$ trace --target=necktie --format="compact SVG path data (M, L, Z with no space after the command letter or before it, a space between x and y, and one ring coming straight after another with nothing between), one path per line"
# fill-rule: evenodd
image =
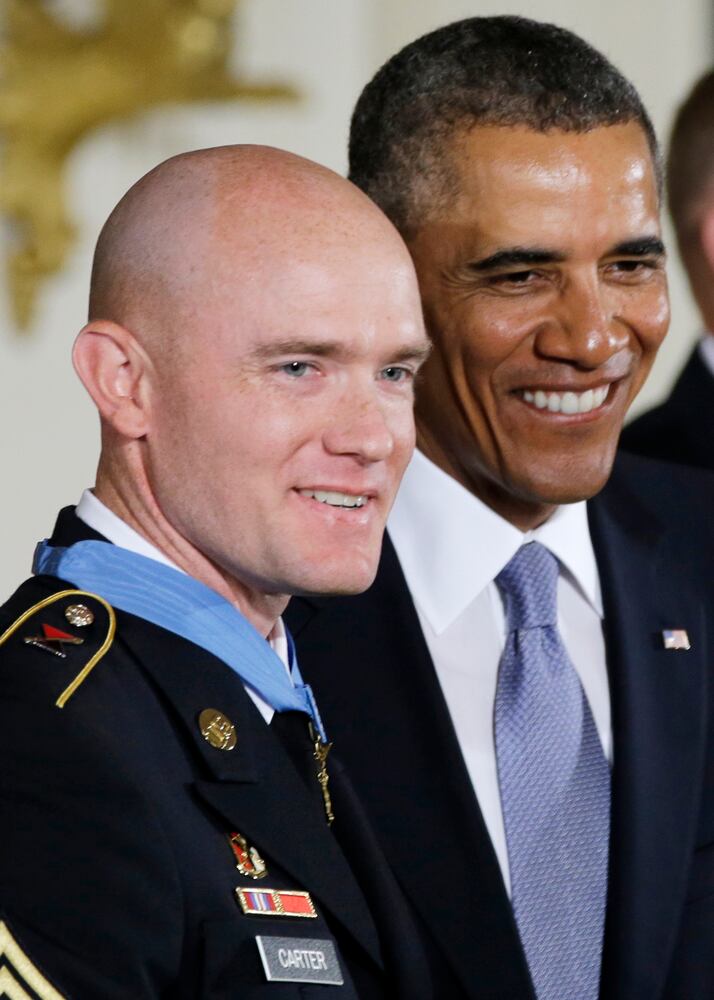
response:
M557 630L556 596L558 560L539 542L523 545L495 580L505 603L508 636L499 668L495 708L495 736L500 790L508 849L514 913L538 1000L595 1000L598 996L607 881L610 797L610 774L585 694Z

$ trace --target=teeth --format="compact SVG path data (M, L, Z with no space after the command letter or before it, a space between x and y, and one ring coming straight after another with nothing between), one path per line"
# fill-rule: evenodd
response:
M586 413L594 408L594 394L593 390L589 390L586 392L581 394L578 408L578 412Z
M570 415L579 412L579 402L578 395L572 391L564 393L561 401L560 410L563 413Z
M525 401L533 405L540 410L547 410L553 413L562 413L568 415L590 412L603 404L609 392L609 385L579 393L571 391L561 392L546 392L542 390L524 390L522 394Z
M352 508L361 507L365 504L367 498L363 495L350 495L334 491L314 490L302 489L298 491L301 495L332 506Z

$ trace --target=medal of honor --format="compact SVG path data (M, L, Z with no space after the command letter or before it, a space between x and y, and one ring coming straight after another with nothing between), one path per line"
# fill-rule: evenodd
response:
M332 747L332 743L323 742L310 722L310 735L313 742L313 754L317 764L317 776L322 792L327 820L328 825L331 825L335 818L332 807L332 803L328 785L329 783L329 776L326 765L328 755Z

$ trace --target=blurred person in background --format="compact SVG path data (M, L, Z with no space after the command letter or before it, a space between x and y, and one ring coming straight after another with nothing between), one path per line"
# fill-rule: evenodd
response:
M677 113L670 142L666 180L669 207L676 231L680 254L688 275L691 290L701 315L704 331L666 400L628 425L623 432L621 443L624 448L635 453L714 470L714 70L710 70L697 82Z

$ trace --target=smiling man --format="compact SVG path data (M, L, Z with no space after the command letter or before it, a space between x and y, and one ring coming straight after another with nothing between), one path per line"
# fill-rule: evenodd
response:
M404 902L346 779L333 759L312 691L302 681L280 616L292 592L357 593L374 579L386 517L413 446L413 378L427 350L414 269L399 235L367 197L332 172L287 153L256 147L228 147L186 154L163 163L134 186L111 215L99 239L93 271L89 321L74 344L74 364L101 417L102 448L95 488L61 514L53 535L36 553L35 572L0 611L1 754L0 950L8 995L47 998L227 998L309 996L430 998L430 991ZM313 956L309 961L282 962L284 954Z
M369 592L352 600L301 600L289 610L305 673L324 689L322 706L382 837L387 855L427 934L439 998L522 1000L659 1000L714 995L714 811L708 678L712 657L712 482L645 460L614 459L624 416L650 369L670 318L659 216L660 158L651 124L635 90L601 55L568 31L517 17L464 20L422 37L389 60L363 92L352 119L350 177L385 210L407 241L417 270L428 331L435 343L417 391L418 446L396 502L377 580Z

